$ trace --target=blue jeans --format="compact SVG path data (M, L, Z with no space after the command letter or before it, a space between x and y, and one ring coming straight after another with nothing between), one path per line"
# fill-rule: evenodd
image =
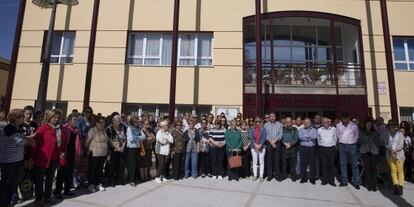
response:
M350 144L352 145L344 144L340 144L339 149L340 166L341 174L341 182L344 183L348 183L348 175L347 177L348 171L348 162L350 162L352 169L353 183L359 185L360 183L360 176L358 166L358 155L357 148L356 144Z
M198 176L198 165L197 167L198 161L198 153L196 151L186 152L185 163L185 177L188 177L190 173L190 161L191 163L191 170L193 178Z

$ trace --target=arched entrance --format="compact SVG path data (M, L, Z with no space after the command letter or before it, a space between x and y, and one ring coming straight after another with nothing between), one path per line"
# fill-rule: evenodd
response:
M261 28L262 38L262 71L263 112L275 111L282 115L299 116L319 114L333 118L346 111L352 116L363 119L368 116L368 110L365 73L361 32L360 21L352 18L327 13L304 11L282 11L262 14L262 24ZM255 26L254 15L243 18L243 110L246 117L255 116L256 97L256 57Z

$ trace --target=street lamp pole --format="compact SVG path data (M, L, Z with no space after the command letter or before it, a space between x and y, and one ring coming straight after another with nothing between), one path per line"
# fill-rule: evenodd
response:
M32 3L40 7L45 8L52 8L52 9L47 36L46 42L43 53L42 62L42 68L40 77L38 90L37 99L35 106L35 110L45 112L45 107L47 92L48 81L50 66L50 60L52 45L52 39L54 31L57 5L62 4L69 6L73 6L79 4L78 0L32 0Z
M44 112L45 110L46 97L47 93L48 79L50 67L50 60L52 45L52 40L55 23L57 4L57 0L51 0L52 10L51 16L50 19L46 42L42 59L42 67L37 96L37 100L35 104L35 110Z

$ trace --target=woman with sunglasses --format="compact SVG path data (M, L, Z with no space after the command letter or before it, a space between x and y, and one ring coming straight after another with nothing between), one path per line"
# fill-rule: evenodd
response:
M151 168L152 164L152 154L153 144L156 138L151 128L149 120L145 118L142 122L142 132L145 134L146 138L142 143L142 147L144 147L145 151L144 155L140 154L140 163L139 168L140 176L141 180L146 181L150 179L149 170Z
M176 119L174 122L174 127L171 131L171 134L174 140L174 143L172 147L173 167L173 178L178 181L181 177L181 172L183 171L184 163L184 159L185 143L186 143L183 131L182 130L182 123L180 120Z
M251 180L256 181L259 175L259 181L263 181L264 167L264 160L266 149L264 148L264 144L266 140L266 131L264 127L262 125L262 121L260 117L256 117L255 119L255 123L254 128L251 128L250 131L249 136L251 140L251 152L253 160L253 172L254 176ZM260 165L259 171L258 175L257 168L257 164L258 160Z
M389 134L389 138L386 141L386 156L391 172L392 182L394 186L394 191L393 191L395 195L403 195L404 175L404 170L403 168L405 159L405 155L403 150L404 142L404 136L399 131L398 126L396 122L392 120L390 120L387 125L388 130Z

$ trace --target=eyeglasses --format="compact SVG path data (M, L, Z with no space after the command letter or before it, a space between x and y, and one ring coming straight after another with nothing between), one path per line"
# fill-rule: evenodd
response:
M149 123L144 123L144 125L149 125Z
M259 120L254 121L257 123L258 123L262 122Z

